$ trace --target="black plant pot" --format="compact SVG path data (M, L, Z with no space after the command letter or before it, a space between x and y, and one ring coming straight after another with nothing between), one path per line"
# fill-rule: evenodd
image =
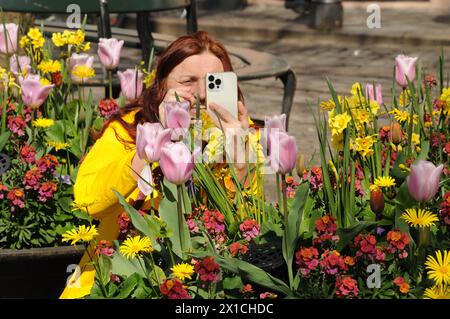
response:
M254 243L250 244L248 252L244 256L244 260L262 269L273 276L286 282L288 281L288 276L286 264L282 254L281 241L276 240L266 243L258 245ZM261 287L257 285L252 284L257 292L261 292L268 291L268 288Z
M27 298L54 299L59 297L65 286L68 277L73 273L75 264L78 264L84 252L84 246L64 246L60 247L35 248L19 250L7 249L0 249L0 298Z

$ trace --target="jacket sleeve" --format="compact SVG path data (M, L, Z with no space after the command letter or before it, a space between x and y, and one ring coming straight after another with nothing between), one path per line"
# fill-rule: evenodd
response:
M89 214L96 218L101 218L112 213L116 213L121 211L121 207L113 191L116 190L126 198L137 188L137 181L132 175L131 164L136 151L135 146L127 147L120 141L116 138L116 130L120 137L127 137L126 132L119 123L111 123L100 138L99 138L89 152L80 166L74 187L74 194L76 203L86 203Z

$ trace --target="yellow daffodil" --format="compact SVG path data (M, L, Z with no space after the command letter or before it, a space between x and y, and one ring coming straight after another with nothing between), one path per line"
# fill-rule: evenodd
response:
M143 253L150 253L154 250L148 237L146 237L140 238L142 237L138 235L136 236L127 238L120 247L119 249L121 254L125 256L125 257L129 259L134 258L137 256L135 255L140 255Z
M33 120L32 123L33 126L41 128L45 128L50 127L54 125L54 120L52 119L42 118L38 118L40 119Z
M450 88L444 88L440 98L442 105L445 116L450 114Z
M400 218L406 221L410 226L419 227L429 227L435 224L435 222L439 221L437 215L431 212L421 209L415 210L417 209L409 208L411 209L406 209L406 211L402 214Z
M342 133L340 134L332 135L331 140L332 145L334 149L338 151L342 151L344 146L344 134Z
M61 63L57 60L45 60L47 61L42 61L38 66L38 70L39 70L45 74L49 73L53 73L60 72L61 70Z
M60 47L66 45L67 43L65 39L62 35L61 33L53 33L52 36L52 41L55 46Z
M364 93L362 93L363 91L361 83L357 82L353 84L351 90L351 94L354 95L361 95Z
M83 65L78 65L74 67L72 71L72 76L77 78L77 82L82 82L86 79L94 77L95 75L94 69L90 67Z
M74 245L78 242L83 242L87 243L91 241L94 237L98 235L98 233L95 225L90 226L86 227L85 225L82 225L77 228L71 230L62 235L63 239L61 240L64 242L72 241L70 245Z
M383 189L384 188L388 188L396 186L395 179L389 176L380 176L375 179L374 184L378 187Z
M436 258L433 256L428 256L425 265L428 272L428 278L435 281L436 285L444 285L450 284L450 251L444 250L443 252L437 249L436 253Z
M361 138L359 137L355 139L354 148L358 153L365 158L371 156L374 152L373 147L372 149L373 144L377 141L375 136L368 136Z
M32 40L40 40L38 39L42 38L42 34L38 28L30 28L27 34L28 37Z
M30 39L25 35L23 36L22 36L19 42L19 44L21 48L25 48L30 42Z
M344 114L339 114L335 116L330 124L330 127L333 135L341 134L347 127L348 124L351 120L351 116L346 113Z
M145 75L144 80L145 87L148 88L153 84L156 74L156 70L152 70L151 72L147 72Z
M410 103L411 94L409 90L404 90L400 95L398 99L399 105L403 107L404 107Z
M41 38L33 40L32 41L33 47L36 49L41 48L43 47L45 43L45 40L42 36Z
M179 279L183 281L187 278L192 280L192 276L194 272L194 266L191 265L186 263L179 263L181 264L174 265L171 269L174 277Z

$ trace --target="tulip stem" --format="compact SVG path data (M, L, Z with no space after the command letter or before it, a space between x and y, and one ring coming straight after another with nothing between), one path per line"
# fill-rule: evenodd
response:
M177 185L177 193L178 201L177 199L178 215L178 222L180 241L180 245L182 254L183 256L183 252L184 246L183 248L184 234L184 229L183 224L184 220L182 204L182 200L181 189L182 185Z
M7 110L6 95L5 92L3 95L2 93L2 98L3 102L2 107L1 127L1 135L3 135L6 130L6 114Z
M108 74L109 86L109 98L112 99L113 99L112 92L112 71L110 70L108 70Z
M276 182L277 194L278 206L281 212L281 195L280 190L281 192L280 179L280 174L276 173Z
M289 245L288 236L288 217L287 196L287 191L286 176L285 174L281 174L282 189L283 199L283 204L284 226L284 238L283 242L284 246L284 250L286 254L287 257L288 255L288 249L290 249ZM287 264L288 273L289 281L289 285L292 290L293 287L293 281L294 283L292 268L292 264ZM288 263L289 259L285 261Z

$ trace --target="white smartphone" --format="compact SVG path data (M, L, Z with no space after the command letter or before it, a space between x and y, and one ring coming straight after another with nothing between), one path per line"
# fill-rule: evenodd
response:
M206 78L206 99L207 105L213 102L223 107L227 110L236 118L238 118L238 94L237 77L234 72L220 72L218 73L207 73Z

